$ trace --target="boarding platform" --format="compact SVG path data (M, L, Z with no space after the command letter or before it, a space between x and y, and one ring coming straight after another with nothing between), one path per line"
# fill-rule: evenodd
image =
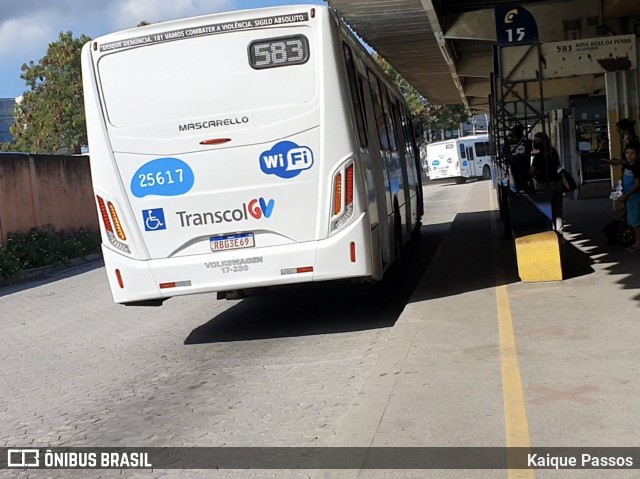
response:
M560 243L563 281L526 282L520 279L513 239L504 237L493 188L485 181L462 186L469 192L386 342L377 355L377 360L337 433L333 446L424 447L638 447L637 416L640 411L640 376L637 371L640 293L640 256L628 254L622 246L609 246L601 228L614 216L609 199L565 200L565 241ZM513 470L428 470L395 472L366 469L367 458L363 456L363 471L319 471L311 477L376 479L387 477L456 478L554 477L555 471ZM565 471L566 477L597 478L637 478L637 470L600 470ZM437 205L427 210L423 228L423 242L441 225L428 219L438 212ZM543 245L544 237L533 244Z

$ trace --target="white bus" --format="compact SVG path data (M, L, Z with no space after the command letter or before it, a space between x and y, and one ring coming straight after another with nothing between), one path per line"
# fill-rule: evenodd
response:
M155 24L106 35L83 46L82 65L92 178L102 231L104 262L115 302L130 305L157 305L170 296L218 291L218 297L237 298L253 288L348 278L379 281L419 227L423 210L420 168L410 116L401 94L331 8L317 5L301 5L229 12Z
M436 179L453 178L456 183L463 183L469 178L479 178L488 179L492 178L492 164L490 143L487 135L474 135L465 137L431 143L427 147L427 153L428 175L431 180Z

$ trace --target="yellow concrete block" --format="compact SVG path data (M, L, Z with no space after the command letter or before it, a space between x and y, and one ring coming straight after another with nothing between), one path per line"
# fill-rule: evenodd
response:
M523 282L532 282L559 281L563 279L562 274L560 251L558 236L554 231L548 231L516 238L516 252L519 275Z

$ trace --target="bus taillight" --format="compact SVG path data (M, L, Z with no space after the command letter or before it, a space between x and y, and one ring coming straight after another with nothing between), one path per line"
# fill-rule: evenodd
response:
M353 203L353 195L354 179L353 177L354 167L353 163L346 168L346 197L345 204L348 206Z
M108 207L118 236L122 241L126 241L126 236L120 222L116 211L114 205L110 202L108 202Z
M101 215L105 229L109 232L113 233L113 231L107 210L105 204L104 200L99 196L96 196L98 202Z
M333 205L333 216L338 215L342 210L342 174L338 173L335 178L334 186Z
M334 176L333 205L332 212L333 220L331 226L331 231L337 230L345 224L351 219L354 209L354 164L352 159L341 166Z
M106 231L106 235L110 243L119 250L128 254L132 254L128 245L121 241L126 241L126 236L122 227L114 206L111 202L108 202L109 211L107 210L107 205L105 205L105 201L100 196L96 195L102 220ZM111 219L110 220L109 212L110 211L117 233L114 232ZM120 240L120 241L116 238L116 234Z

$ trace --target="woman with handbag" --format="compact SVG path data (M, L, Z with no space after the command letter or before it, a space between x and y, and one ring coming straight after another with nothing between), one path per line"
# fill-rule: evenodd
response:
M531 168L531 174L536 180L538 184L542 184L548 191L551 197L552 228L561 235L563 231L563 186L560 172L561 168L559 155L556 149L552 147L549 137L545 133L539 132L534 135L533 144L534 153Z

